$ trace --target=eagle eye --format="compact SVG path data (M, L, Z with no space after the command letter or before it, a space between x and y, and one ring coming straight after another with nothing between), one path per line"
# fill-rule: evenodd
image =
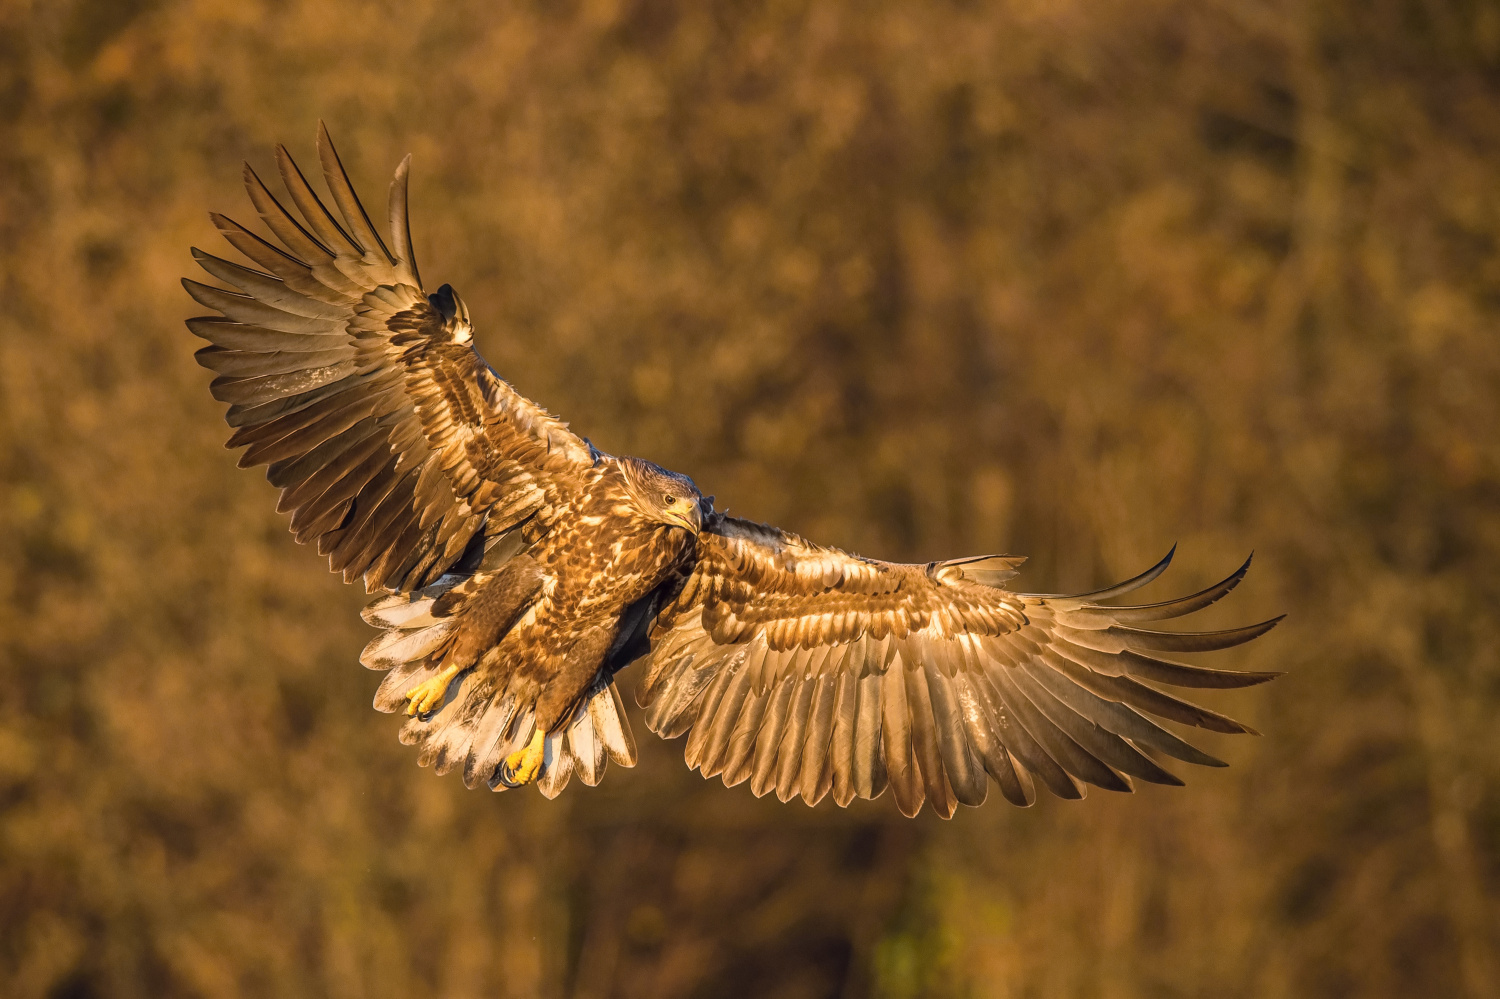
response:
M676 503L677 499L673 494L665 494L663 498L665 505L670 506Z

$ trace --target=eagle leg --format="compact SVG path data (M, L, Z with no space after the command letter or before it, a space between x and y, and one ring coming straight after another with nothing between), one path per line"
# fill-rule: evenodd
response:
M450 663L437 674L413 687L406 695L408 702L405 713L409 716L423 716L440 704L451 681L463 668L457 664Z
M540 774L544 756L544 745L546 732L537 727L528 745L524 748L508 755L501 766L498 776L499 781L506 786L514 788L534 782Z

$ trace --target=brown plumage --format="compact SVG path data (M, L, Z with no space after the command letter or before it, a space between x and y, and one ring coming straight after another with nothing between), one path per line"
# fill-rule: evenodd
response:
M1158 577L1172 557L1118 587L1079 596L1020 595L1004 588L1023 559L997 555L910 566L861 558L715 512L689 479L645 461L605 455L502 381L473 349L470 313L448 285L425 295L411 252L404 161L391 185L389 246L369 221L322 126L318 156L337 214L328 210L282 147L276 157L295 215L246 167L249 197L280 247L217 213L211 219L254 269L193 250L202 268L235 291L185 280L189 295L221 315L189 320L191 330L212 343L196 356L217 374L210 390L226 403L241 466L265 464L298 542L315 543L335 571L381 594L363 616L385 632L364 650L364 665L388 671L374 706L409 713L401 741L419 746L418 762L497 789L535 781L551 797L576 773L592 786L610 760L632 766L636 752L613 676L636 658L646 660L637 696L652 730L668 738L686 735L685 760L706 775L813 804L830 794L839 805L890 791L904 815L982 803L992 778L1008 801L1029 805L1037 782L1061 797L1082 797L1084 783L1128 792L1132 779L1181 784L1157 759L1222 766L1151 719L1233 733L1248 727L1152 687L1244 687L1273 677L1174 663L1158 654L1211 651L1253 640L1277 622L1216 633L1164 633L1137 626L1195 612L1229 593L1249 563L1218 585L1179 600L1130 607L1104 604Z

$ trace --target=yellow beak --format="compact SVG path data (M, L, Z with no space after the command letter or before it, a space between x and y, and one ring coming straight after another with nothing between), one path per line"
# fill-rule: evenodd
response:
M679 513L674 514L675 521L689 530L695 536L700 533L702 526L702 513L700 505L695 502Z

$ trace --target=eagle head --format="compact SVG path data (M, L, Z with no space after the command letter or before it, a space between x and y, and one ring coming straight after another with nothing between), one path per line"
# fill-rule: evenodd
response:
M641 513L654 522L667 526L680 526L696 536L701 529L703 518L702 494L690 478L639 458L625 457L619 460L631 498Z

